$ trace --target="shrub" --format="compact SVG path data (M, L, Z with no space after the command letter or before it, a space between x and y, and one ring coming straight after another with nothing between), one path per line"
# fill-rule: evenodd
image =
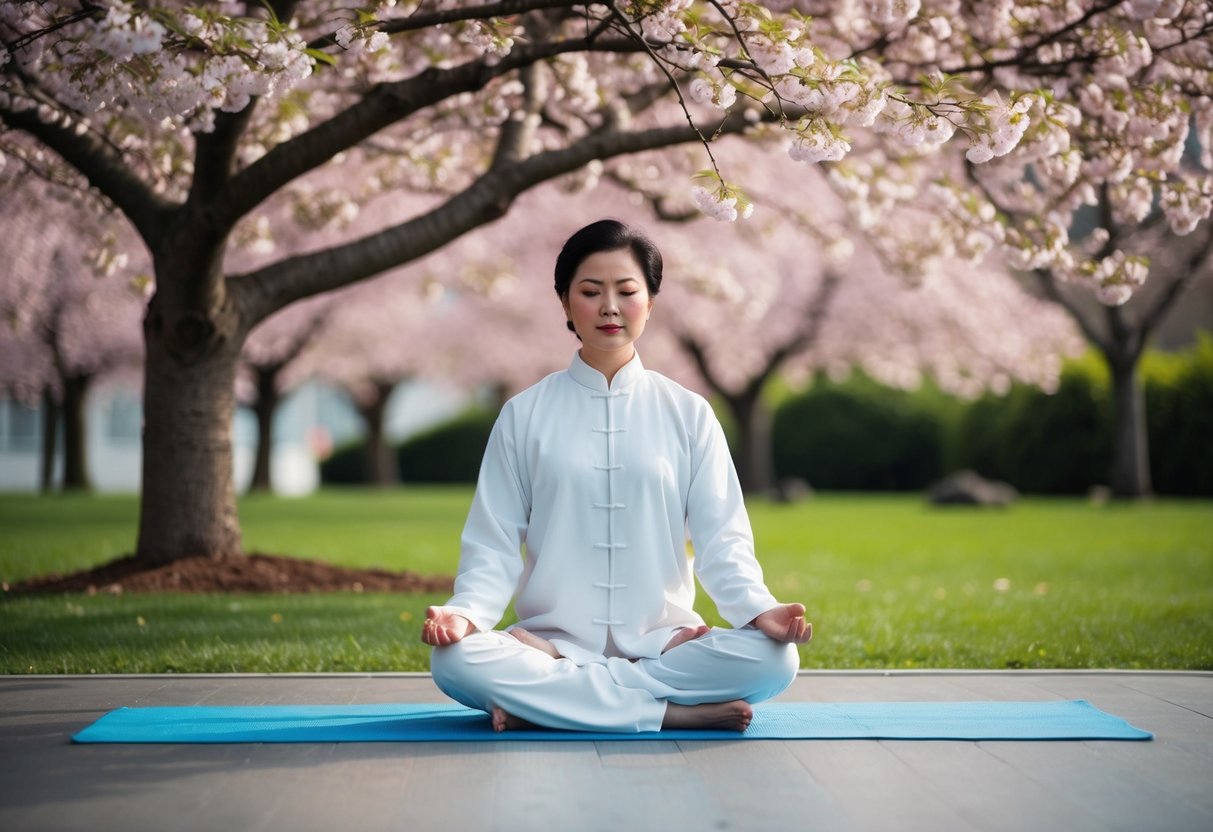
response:
M885 388L858 374L842 384L819 379L805 392L788 398L775 413L772 429L776 476L802 478L815 488L891 490L920 489L943 474L944 444L942 421L916 394Z
M1203 333L1194 349L1177 355L1149 355L1143 365L1152 479L1155 491L1167 494L1213 496L1213 334Z
M366 463L365 442L360 439L338 446L329 457L320 463L319 470L321 482L327 485L360 485L368 483L368 475Z
M398 449L399 468L403 482L422 483L474 483L477 478L483 454L496 417L495 413L479 409L468 411L452 420L407 440Z
M1052 394L1028 385L1015 385L1006 396L987 394L970 406L961 421L958 438L959 454L965 465L987 477L1007 481L1022 491L1036 493L1083 493L1093 485L1109 482L1112 453L1111 415L1107 371L1097 355L1091 354L1079 360L1068 362L1062 372L1058 390Z
M476 482L481 459L495 418L494 414L476 410L462 414L454 419L410 438L396 448L401 481L415 483ZM320 466L321 481L327 485L359 485L368 483L365 442L361 439L340 446Z
M1082 493L1092 485L1109 482L1113 452L1113 409L1108 371L1101 357L1093 351L1080 358L1066 362L1056 394L1017 384L1005 398L987 394L967 408L956 436L961 464L992 478L1005 480L1028 493ZM1213 336L1205 334L1191 351L1172 354L1152 352L1144 355L1139 371L1145 393L1147 430L1153 489L1162 494L1213 496Z

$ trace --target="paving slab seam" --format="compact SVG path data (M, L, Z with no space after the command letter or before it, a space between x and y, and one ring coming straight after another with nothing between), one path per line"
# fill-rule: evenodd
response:
M937 677L960 676L1003 676L1019 678L1038 676L1154 676L1213 677L1213 671L1198 670L1093 668L1089 669L1042 669L1020 670L976 669L896 669L892 670L866 669L839 670L811 669L798 671L797 677L896 677L933 676ZM402 671L398 672L339 672L327 673L305 672L257 673L141 673L119 674L0 674L0 680L5 680L160 679L272 679L276 678L295 679L383 678L387 679L430 678L430 672Z

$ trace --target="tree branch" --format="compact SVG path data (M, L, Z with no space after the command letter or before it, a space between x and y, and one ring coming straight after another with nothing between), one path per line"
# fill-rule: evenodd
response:
M458 93L478 91L495 78L517 69L557 55L583 51L636 52L642 47L629 40L596 41L585 39L538 43L517 48L493 65L483 58L444 70L430 68L407 80L377 86L361 100L336 116L277 146L234 177L221 198L222 221L230 226L283 186L386 127Z
M287 347L273 359L262 362L249 359L242 354L241 359L246 366L257 371L269 371L276 374L296 360L324 328L335 311L335 307L329 304L289 333Z
M592 161L700 140L695 131L685 125L653 128L636 132L605 130L587 136L567 147L543 152L511 165L490 169L466 189L432 211L397 226L328 250L285 259L249 274L228 279L232 297L243 312L246 325L251 326L291 302L343 286L402 265L435 250L468 231L504 216L514 199L523 192L543 182L578 169ZM733 117L719 128L722 134L743 132L751 126L743 117Z
M585 5L585 0L501 0L501 2L491 3L470 7L466 5L422 14L418 13L380 23L375 29L388 35L417 30L444 24L513 16L536 10L543 11ZM308 43L308 48L323 49L336 44L335 34L329 34Z
M680 345L688 352L701 375L713 391L720 395L731 399L756 397L771 377L785 361L794 355L810 348L816 340L834 294L840 282L840 278L832 272L825 272L817 290L805 308L804 325L794 330L788 339L777 347L768 357L762 369L750 378L742 391L727 390L712 371L704 347L692 336L684 331L676 331L676 337Z
M950 68L943 71L950 75L978 72L988 73L995 69L1007 66L1018 66L1024 69L1055 65L1063 68L1075 61L1086 60L1090 56L1077 56L1069 61L1046 65L1025 61L1029 56L1044 46L1056 42L1066 35L1072 33L1096 16L1124 4L1125 0L1109 0L1086 10L1082 16L1060 28L1044 34L1033 43L1022 47L1012 56L998 60Z
M257 99L253 99L240 113L218 113L213 131L207 133L195 134L195 165L187 205L193 205L211 203L231 178L240 140L251 119L253 111L257 105Z
M628 95L622 97L625 104L632 113L638 113L648 108L669 94L670 88L668 81L657 81L642 88Z
M615 183L623 189L640 195L649 204L657 218L664 222L673 223L685 223L704 216L702 212L694 208L675 210L669 206L669 195L646 188L638 182L621 174L614 170L604 172L603 177Z
M773 373L788 359L798 353L808 350L816 341L833 296L840 282L839 276L828 271L823 274L821 282L805 309L804 325L793 333L791 337L774 351L769 358L763 371L752 379L747 387L746 394L754 396L758 395Z
M1107 355L1111 349L1111 342L1103 336L1082 309L1070 298L1061 292L1058 282L1051 269L1040 267L1032 271L1046 297L1066 310L1079 326L1087 339Z
M643 33L637 32L632 28L631 23L619 8L615 0L606 0L607 6L611 11L614 18L618 21L633 40L640 44L645 52L666 77L670 86L677 98L688 124L698 137L707 154L713 169L719 178L724 179L720 175L719 167L710 147L709 142L696 125L677 81L670 69L644 37Z
M532 64L521 69L518 74L524 90L522 106L511 114L507 120L500 128L497 145L491 165L495 167L514 163L524 157L535 135L536 128L542 120L540 116L547 96L547 80L542 73L542 65Z
M677 332L676 337L680 345L691 357L702 378L715 393L723 397L729 398L738 395L727 390L714 374L709 363L703 346L686 332Z
M78 171L100 192L127 216L149 248L154 248L168 215L179 206L153 192L125 163L120 153L92 132L65 125L62 117L52 122L39 117L37 109L16 111L9 107L0 107L0 120L12 128L25 132L52 150Z
M1205 220L1206 239L1186 260L1173 281L1156 299L1154 303L1144 312L1140 325L1141 343L1143 347L1149 336L1160 323L1176 301L1208 264L1210 257L1213 252L1213 220Z
M768 374L787 358L812 346L817 338L834 294L840 282L840 278L835 273L828 271L823 274L821 283L805 310L805 324L795 336L775 351L771 367Z
M24 49L37 40L72 24L89 18L102 16L107 11L104 7L88 2L83 2L79 11L70 13L63 17L55 20L49 25L41 29L24 34L12 42L5 45L10 53L14 54L19 50Z

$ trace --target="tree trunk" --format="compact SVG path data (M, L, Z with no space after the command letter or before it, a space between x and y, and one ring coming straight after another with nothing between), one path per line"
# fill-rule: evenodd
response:
M268 492L272 489L271 466L274 440L273 433L273 422L276 411L281 401L277 388L277 379L281 366L265 367L252 367L256 377L257 397L254 408L258 426L258 434L254 469L250 489L254 492Z
M42 419L43 423L40 468L40 489L45 494L50 494L54 489L54 467L58 434L60 409L54 398L50 388L46 387L43 391L42 400Z
M138 557L150 563L165 563L191 555L226 556L242 553L233 480L231 430L235 404L234 389L239 350L226 350L194 363L182 363L172 357L159 337L146 338L142 492Z
M92 375L77 375L63 378L63 404L62 408L64 429L64 466L63 491L84 491L91 488L87 470L87 438L86 405L87 395L92 379Z
M758 391L749 391L743 394L723 396L737 428L736 447L731 450L743 492L747 494L767 494L774 490L773 452L771 445L771 419Z
M187 231L165 241L163 258L156 258L157 292L150 302L144 324L145 355L143 453L140 522L136 557L149 566L191 556L227 557L243 555L234 486L231 430L235 407L235 381L242 346L247 334L218 273L223 248L219 241L211 247Z
M398 462L394 450L387 444L384 429L385 413L388 400L394 388L392 383L376 382L374 386L374 396L370 401L357 404L358 410L364 421L367 431L365 448L368 482L373 485L381 487L395 487L399 482Z
M500 382L491 385L489 389L489 406L493 412L498 413L503 409L510 396L511 392L509 387L505 382Z
M1151 496L1152 490L1150 471L1144 391L1139 377L1137 356L1125 357L1106 356L1111 375L1114 416L1112 491L1115 496L1123 498L1143 498Z

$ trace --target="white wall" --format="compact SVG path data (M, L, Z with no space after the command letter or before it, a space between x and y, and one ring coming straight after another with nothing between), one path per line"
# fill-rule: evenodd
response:
M312 383L287 396L275 418L275 443L271 458L271 477L275 492L288 497L309 494L320 486L317 436L328 436L334 445L350 440L360 433L360 423L350 404L339 394ZM140 406L138 390L127 387L101 386L89 393L87 427L88 471L94 488L100 492L136 492L141 481ZM41 415L9 401L0 400L0 491L35 491L39 488ZM386 416L388 436L395 442L455 415L469 404L469 395L448 388L417 382L401 385L390 399ZM239 492L247 491L252 475L258 429L250 411L238 411L233 427L234 479ZM55 468L57 482L61 479L62 459L57 457Z

